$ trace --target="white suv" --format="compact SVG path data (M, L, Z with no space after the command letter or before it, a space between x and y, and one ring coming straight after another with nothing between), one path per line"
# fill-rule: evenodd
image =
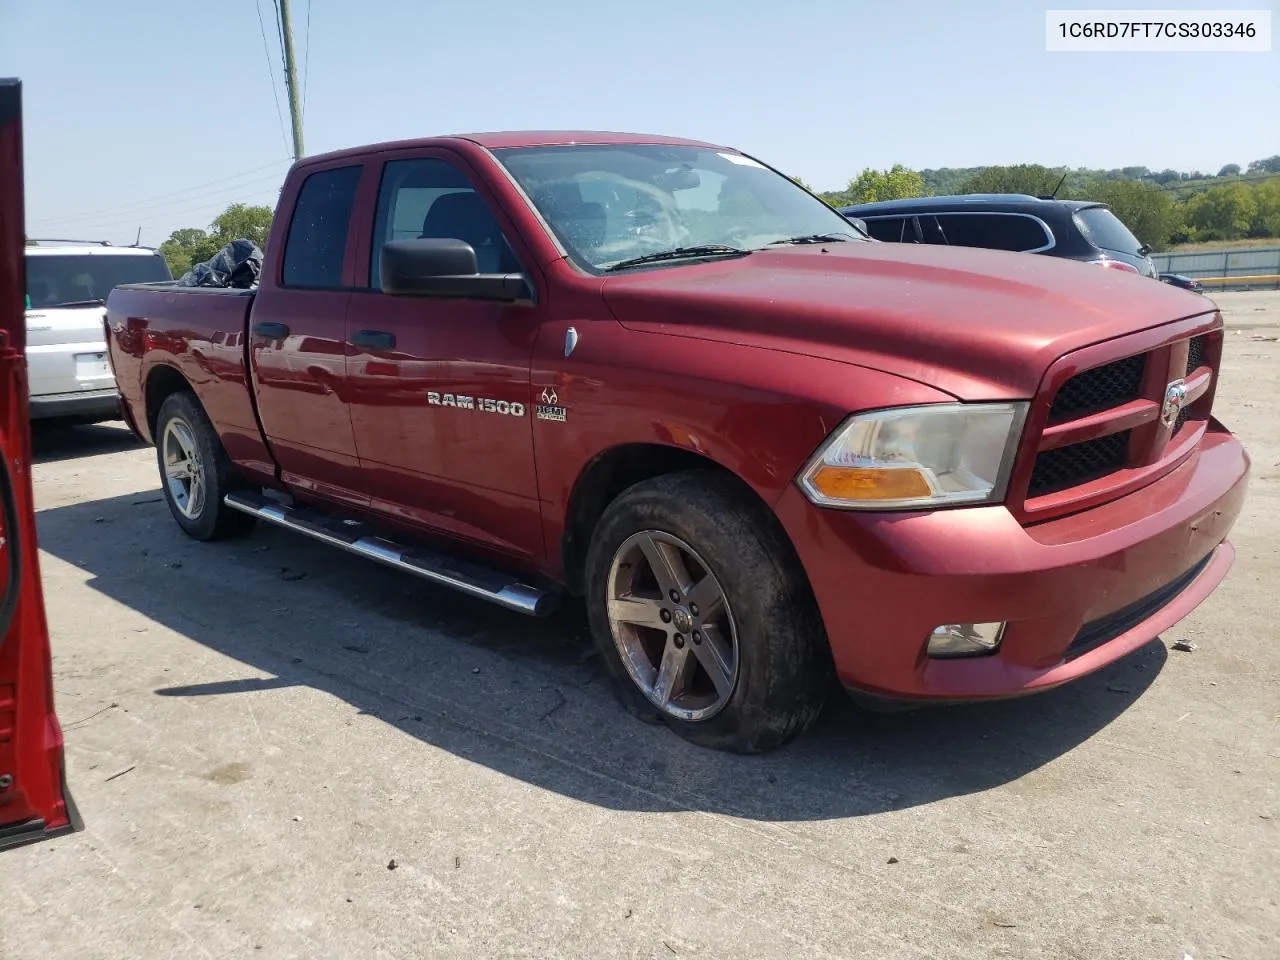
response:
M105 300L112 287L124 283L172 280L165 259L150 248L52 242L26 246L27 311L26 317L30 410L33 419L63 417L92 421L114 420L119 417L118 396L115 380L107 359L103 325Z

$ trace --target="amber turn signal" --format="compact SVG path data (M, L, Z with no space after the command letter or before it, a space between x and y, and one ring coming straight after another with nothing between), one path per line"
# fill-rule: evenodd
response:
M824 465L812 475L809 482L818 493L831 499L858 501L926 498L932 495L932 489L921 471L914 468L861 468Z

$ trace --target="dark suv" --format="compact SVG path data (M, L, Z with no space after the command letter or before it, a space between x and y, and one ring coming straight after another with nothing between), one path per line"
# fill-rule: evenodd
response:
M873 238L883 241L979 247L1035 253L1078 260L1155 278L1158 272L1148 255L1150 248L1142 244L1105 204L1088 201L1046 199L1020 194L975 194L916 198L860 204L841 208L842 215L862 219Z

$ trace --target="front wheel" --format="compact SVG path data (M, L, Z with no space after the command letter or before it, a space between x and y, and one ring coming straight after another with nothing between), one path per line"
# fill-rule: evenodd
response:
M217 540L245 534L254 526L254 518L224 505L223 497L235 487L235 476L230 460L205 412L192 394L181 392L170 395L161 406L155 429L157 457L164 496L174 518L187 534L198 540Z
M744 753L761 752L781 745L804 731L819 715L831 682L830 656L814 599L792 550L769 512L731 479L709 471L689 471L660 477L632 486L608 507L595 532L587 559L587 606L594 639L626 706L641 719L665 723L685 738L704 746Z

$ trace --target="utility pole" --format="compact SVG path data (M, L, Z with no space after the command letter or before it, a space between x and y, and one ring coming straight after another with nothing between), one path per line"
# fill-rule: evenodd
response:
M290 0L278 0L282 30L286 77L286 83L292 123L292 132L294 156L295 160L303 158L304 154L301 108L295 59L293 49L293 38L291 25Z

